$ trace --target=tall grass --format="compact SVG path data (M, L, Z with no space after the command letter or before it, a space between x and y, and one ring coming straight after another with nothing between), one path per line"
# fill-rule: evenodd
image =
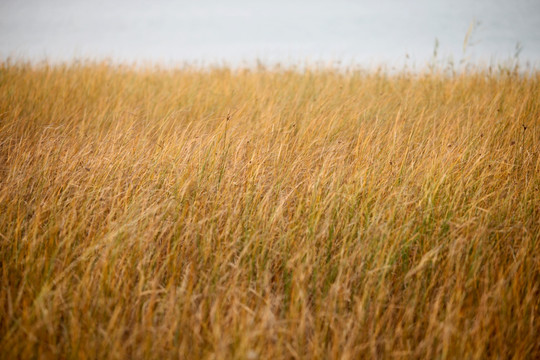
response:
M90 64L60 66L2 63L0 69L0 352L2 358L215 358L320 358L536 358L540 355L540 74L518 75L512 72L479 70L450 76L433 72L422 74L313 70L306 71L205 69L166 70Z

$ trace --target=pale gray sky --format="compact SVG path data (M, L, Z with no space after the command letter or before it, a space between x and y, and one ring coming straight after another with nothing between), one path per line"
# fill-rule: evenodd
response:
M243 0L227 1L111 0L107 1L57 0L0 0L0 56L31 59L68 60L75 58L110 58L123 61L156 61L168 63L202 61L209 63L223 61L233 64L258 59L269 62L294 62L306 60L340 60L365 64L384 62L391 64L413 63L424 65L432 55L436 37L440 44L439 53L443 56L452 56L456 62L465 56L474 62L505 60L513 56L517 42L522 44L521 60L540 64L540 0L505 0L449 1L409 0L347 1L343 0L321 1L251 1ZM472 37L472 46L463 55L463 41L470 24L475 20L480 22Z

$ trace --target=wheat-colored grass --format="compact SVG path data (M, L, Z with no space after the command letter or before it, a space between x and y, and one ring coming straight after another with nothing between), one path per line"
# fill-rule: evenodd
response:
M132 359L195 358L229 359L494 358L539 358L540 349L540 73L521 75L505 70L494 72L480 70L448 76L434 71L424 74L318 70L293 71L276 69L259 70L135 68L102 64L36 65L3 62L0 68L0 358Z

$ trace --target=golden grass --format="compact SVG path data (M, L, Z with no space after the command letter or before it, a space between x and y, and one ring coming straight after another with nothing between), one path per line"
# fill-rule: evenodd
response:
M364 72L202 69L166 70L91 64L57 66L2 63L0 69L0 351L2 358L186 358L284 359L289 358L537 358L540 354L540 74L475 71L459 75Z

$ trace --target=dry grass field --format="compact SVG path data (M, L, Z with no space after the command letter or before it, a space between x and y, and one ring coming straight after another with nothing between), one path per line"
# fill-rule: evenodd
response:
M7 359L54 358L77 359L304 359L423 358L428 359L539 358L540 347L540 73L520 75L508 70L475 70L450 76L433 70L422 74L350 71L265 69L239 70L219 68L171 70L90 63L51 66L3 62L0 68L0 357Z

